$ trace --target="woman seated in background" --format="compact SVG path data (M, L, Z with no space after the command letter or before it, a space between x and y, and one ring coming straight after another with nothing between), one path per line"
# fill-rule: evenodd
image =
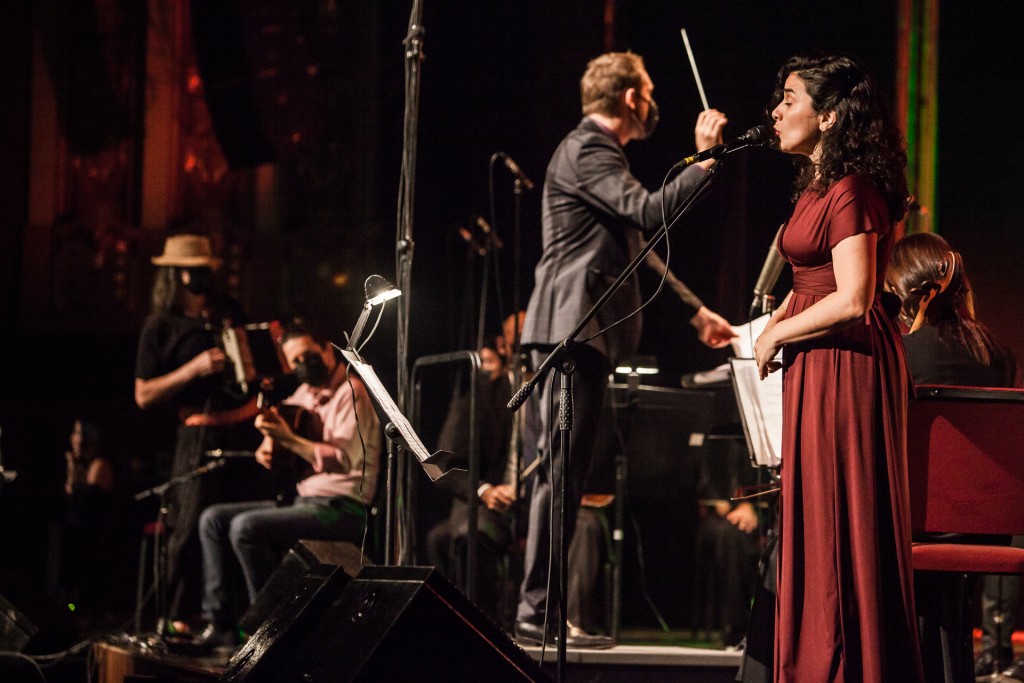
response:
M111 507L114 480L111 462L102 455L99 427L90 420L79 418L74 421L69 439L70 449L65 452L66 469L65 492L68 498L69 521L84 524L97 522Z
M50 524L47 575L47 588L52 596L80 608L79 616L95 617L109 605L112 586L111 565L95 558L111 558L111 548L114 495L114 474L111 462L105 455L99 426L92 420L82 417L74 419L64 457L66 466L64 489L66 496L66 513L61 521Z
M895 244L886 274L886 288L902 298L900 318L909 331L903 338L908 362L915 384L935 384L980 387L1020 387L1024 385L1012 351L998 340L975 316L974 299L961 257L942 237L932 233L914 233ZM1019 577L985 577L982 599L983 627L982 650L973 666L973 675L980 676L998 671L1012 659L1011 635L1019 596ZM918 600L918 608L941 605L946 614L932 612L923 616L921 624L922 650L928 680L938 680L939 671L929 670L929 665L942 661L938 656L938 630L956 631L961 615L957 593L968 588L961 582L952 587L942 579L932 578L927 587L919 580L917 589L935 597L936 601ZM960 676L955 680L973 680L971 662L972 644L969 640L945 653L951 658L950 668ZM946 538L950 542L978 542L982 539ZM1001 630L995 625L999 612L1003 619ZM1014 545L1020 545L1022 538L1014 538ZM970 628L959 632L970 635Z
M910 331L903 338L907 357L915 384L940 384L985 387L1010 387L1021 386L1017 365L1011 350L999 341L982 323L975 319L973 294L961 258L942 237L932 233L914 233L895 244L886 274L886 287L902 299L900 318Z

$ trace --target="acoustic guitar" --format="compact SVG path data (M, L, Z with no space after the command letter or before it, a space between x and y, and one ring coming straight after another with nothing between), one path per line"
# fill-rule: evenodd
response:
M292 451L275 443L272 453L271 470L274 476L278 492L276 499L280 505L287 505L292 503L297 494L296 483L315 473L313 465ZM322 440L323 426L317 414L299 406L288 404L280 404L275 407L277 413L295 434L316 441ZM271 410L265 404L265 396L262 390L257 399L257 406L264 411Z

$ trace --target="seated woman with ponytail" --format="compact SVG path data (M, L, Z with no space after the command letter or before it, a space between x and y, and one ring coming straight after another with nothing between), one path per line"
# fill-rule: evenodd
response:
M886 288L902 298L900 320L910 331L903 337L907 358L915 384L936 384L987 387L1021 387L1018 367L1011 351L975 318L973 296L960 254L954 251L945 239L933 233L915 233L904 238L894 246L886 276Z
M982 387L1022 387L1020 371L1011 350L1003 344L975 317L974 298L962 259L941 236L931 233L914 233L895 244L886 274L886 288L902 298L900 321L909 331L902 337L914 383ZM1019 577L985 577L982 599L983 630L982 651L971 666L972 643L943 644L940 634L971 633L957 622L964 617L959 596L973 589L961 577L917 576L915 580L922 650L927 680L967 680L999 670L1012 659L1011 633L1019 595ZM969 538L956 534L946 534L941 538L929 537L930 541L1006 544L1007 538ZM999 611L1003 620L1001 629L995 625Z

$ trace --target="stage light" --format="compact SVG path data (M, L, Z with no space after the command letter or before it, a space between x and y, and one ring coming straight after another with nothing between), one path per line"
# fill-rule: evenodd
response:
M618 365L615 369L615 373L622 374L653 375L658 373L658 368L656 359L652 356L637 356L630 359L627 363Z

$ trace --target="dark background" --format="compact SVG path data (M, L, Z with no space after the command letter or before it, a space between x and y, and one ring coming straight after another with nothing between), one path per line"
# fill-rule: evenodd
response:
M752 3L739 0L704 3L620 0L610 27L605 26L605 3L594 0L495 0L475 3L426 1L416 186L410 358L472 346L481 262L468 254L455 229L478 213L489 217L506 245L499 253L500 293L490 269L488 331L512 308L516 242L520 243L520 302L527 302L540 249L539 188L550 152L579 119L578 82L588 59L610 48L643 54L663 117L654 139L628 146L634 172L652 189L674 162L694 151L692 129L701 104L678 31L687 28L710 104L728 114L727 139L764 120L777 66L793 53L818 49L858 55L892 94L896 62L896 9L889 1ZM320 33L320 59L331 68L331 87L309 95L287 115L314 132L323 145L283 152L259 86L251 103L236 99L226 105L255 121L251 137L236 135L233 148L238 168L268 156L280 161L282 222L273 236L252 233L253 216L241 212L239 228L261 258L242 283L243 302L255 320L297 310L326 319L332 330L351 329L360 293L302 286L301 275L325 254L349 264L357 284L370 273L394 274L395 208L402 137L402 66L409 2L381 0L368 7L338 3L330 23L322 20L325 3L215 3L231 10L214 21L213 65L228 51L229 28L248 36L267 13L287 27ZM64 451L73 415L88 413L103 422L125 494L160 480L170 431L164 416L143 414L132 403L134 350L145 307L137 307L108 326L94 321L40 321L28 308L27 274L50 266L51 254L32 253L29 221L32 96L33 40L40 40L40 9L23 0L6 3L0 14L0 82L6 103L0 110L0 151L5 183L0 198L0 420L4 465L21 473L14 485L0 491L0 587L38 581L45 552L45 522L59 516ZM1023 357L1024 333L1020 319L1017 153L1022 148L1019 29L1024 11L1015 1L941 5L937 222L939 231L962 251L978 297L978 314ZM791 165L783 156L760 148L731 156L711 195L672 231L671 267L712 308L736 323L745 318L754 281L775 230L788 214ZM680 375L724 363L728 352L707 350L696 341L679 302L664 294L646 309L642 352L656 355L662 371L654 382L677 387ZM539 187L523 197L521 234L517 240L512 223L512 179L502 167L494 170L494 214L489 210L488 158L499 149L511 155ZM394 378L394 318L391 310L365 352L389 386ZM285 49L248 40L241 70L250 73ZM148 257L159 250L164 226L143 226L157 234L132 255L144 275L137 289L148 292ZM147 519L151 508L135 505L126 513L130 519ZM82 55L55 50L50 59L77 61ZM89 137L89 120L77 122ZM644 273L647 292L656 283ZM310 166L322 171L313 183Z

